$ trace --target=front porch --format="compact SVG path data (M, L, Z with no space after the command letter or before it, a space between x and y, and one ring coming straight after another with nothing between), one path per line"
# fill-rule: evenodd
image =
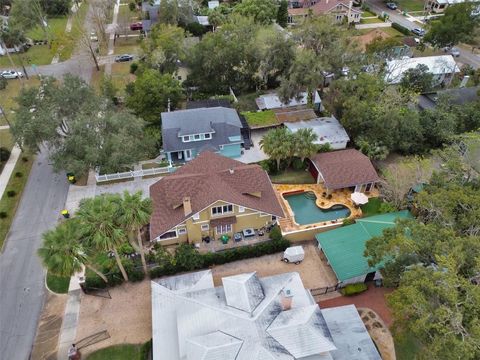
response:
M269 237L269 233L265 232L264 231L263 235L259 234L259 231L255 230L255 235L248 237L242 237L241 241L235 241L232 236L225 245L221 240L212 238L208 244L204 240L200 243L196 243L195 246L200 253L217 252L240 247L252 245L272 240Z

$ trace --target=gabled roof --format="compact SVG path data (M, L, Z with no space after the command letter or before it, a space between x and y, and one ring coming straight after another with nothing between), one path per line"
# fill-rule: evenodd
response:
M395 220L401 218L412 218L411 214L407 210L357 219L355 224L346 226L315 235L318 243L328 260L339 281L343 281L375 271L383 267L383 262L371 268L367 260L364 256L365 247L365 243L372 238L377 236L381 236L384 229L395 227Z
M206 108L198 108L161 113L162 123L162 129L163 149L168 152L190 149L198 149L207 144L216 151L219 151L219 146L235 142L239 143L241 139L237 141L231 141L230 138L235 137L240 137L242 125L236 110L230 108L220 107L210 107ZM211 139L199 141L183 142L181 136L188 135L201 134L202 133L212 133Z
M243 343L243 341L220 331L215 331L215 332L187 339L187 359L210 360L235 360L238 353Z
M368 157L357 150L353 149L342 150L315 154L310 159L321 173L327 187L331 189L336 189L349 187L361 184L365 184L379 181L378 175Z
M436 106L439 97L443 96L447 96L452 104L457 105L462 105L466 103L477 101L480 97L479 95L480 87L476 86L477 87L470 87L442 90L435 92L423 94L418 97L418 107L423 110L433 108Z
M258 165L247 165L238 161L207 151L201 153L198 157L183 166L174 173L161 179L150 187L150 196L153 202L153 210L150 223L150 234L153 239L163 234L193 215L218 201L227 202L280 217L284 216L282 208L278 201L267 173ZM190 198L192 213L186 216L183 207L183 201L186 196Z
M327 13L336 10L336 7L340 5L342 7L343 11L347 11L349 6L349 2L345 0L320 0L314 5L301 8L292 8L288 9L288 13L293 16L304 15L308 14L310 9L314 15L319 15ZM352 13L361 13L361 11L353 7L351 9Z

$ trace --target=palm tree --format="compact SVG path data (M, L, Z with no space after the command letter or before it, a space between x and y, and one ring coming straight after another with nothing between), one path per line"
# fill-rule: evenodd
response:
M315 154L318 150L318 146L314 143L318 138L317 134L313 132L312 128L305 128L303 129L299 129L294 135L294 140L296 152L296 155L300 157L303 164L305 158L309 157Z
M83 239L89 244L87 245L102 251L111 251L114 255L115 259L125 281L128 281L128 276L124 268L117 250L117 248L125 242L126 238L124 230L117 224L116 217L118 216L121 199L120 195L106 194L81 201L79 209L75 215L81 225L83 233Z
M291 135L286 128L280 127L269 131L264 135L259 144L261 148L268 156L276 161L277 165L277 170L280 171L280 161L287 158L291 155L291 151L292 143Z
M51 274L64 277L71 277L73 274L82 270L83 265L94 272L106 282L108 281L104 274L97 270L91 263L88 255L83 243L80 241L81 237L78 227L78 223L73 219L60 224L54 229L48 231L43 234L43 245L37 252L43 264Z
M118 222L124 229L128 236L131 245L140 253L144 272L146 275L148 272L142 241L141 234L141 228L145 225L149 223L152 210L152 203L150 198L142 199L142 193L141 191L131 194L127 191L124 191L123 198L119 209Z

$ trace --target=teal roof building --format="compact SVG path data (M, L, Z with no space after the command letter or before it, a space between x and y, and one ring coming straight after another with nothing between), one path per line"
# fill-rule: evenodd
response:
M374 273L383 267L383 263L378 264L374 267L370 267L367 260L364 256L365 246L366 242L372 238L383 234L383 230L394 227L397 219L413 217L406 209L405 211L394 212L357 219L355 224L350 225L315 235L319 245L319 248L323 251L339 282L344 284L349 283L364 282L368 274Z

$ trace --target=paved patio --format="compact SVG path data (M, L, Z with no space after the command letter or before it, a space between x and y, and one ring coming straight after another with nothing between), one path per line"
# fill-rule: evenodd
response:
M249 150L244 150L244 154L240 157L235 159L244 163L255 163L268 158L268 156L264 153L259 144L259 143L268 130L251 130L251 138L253 145Z

